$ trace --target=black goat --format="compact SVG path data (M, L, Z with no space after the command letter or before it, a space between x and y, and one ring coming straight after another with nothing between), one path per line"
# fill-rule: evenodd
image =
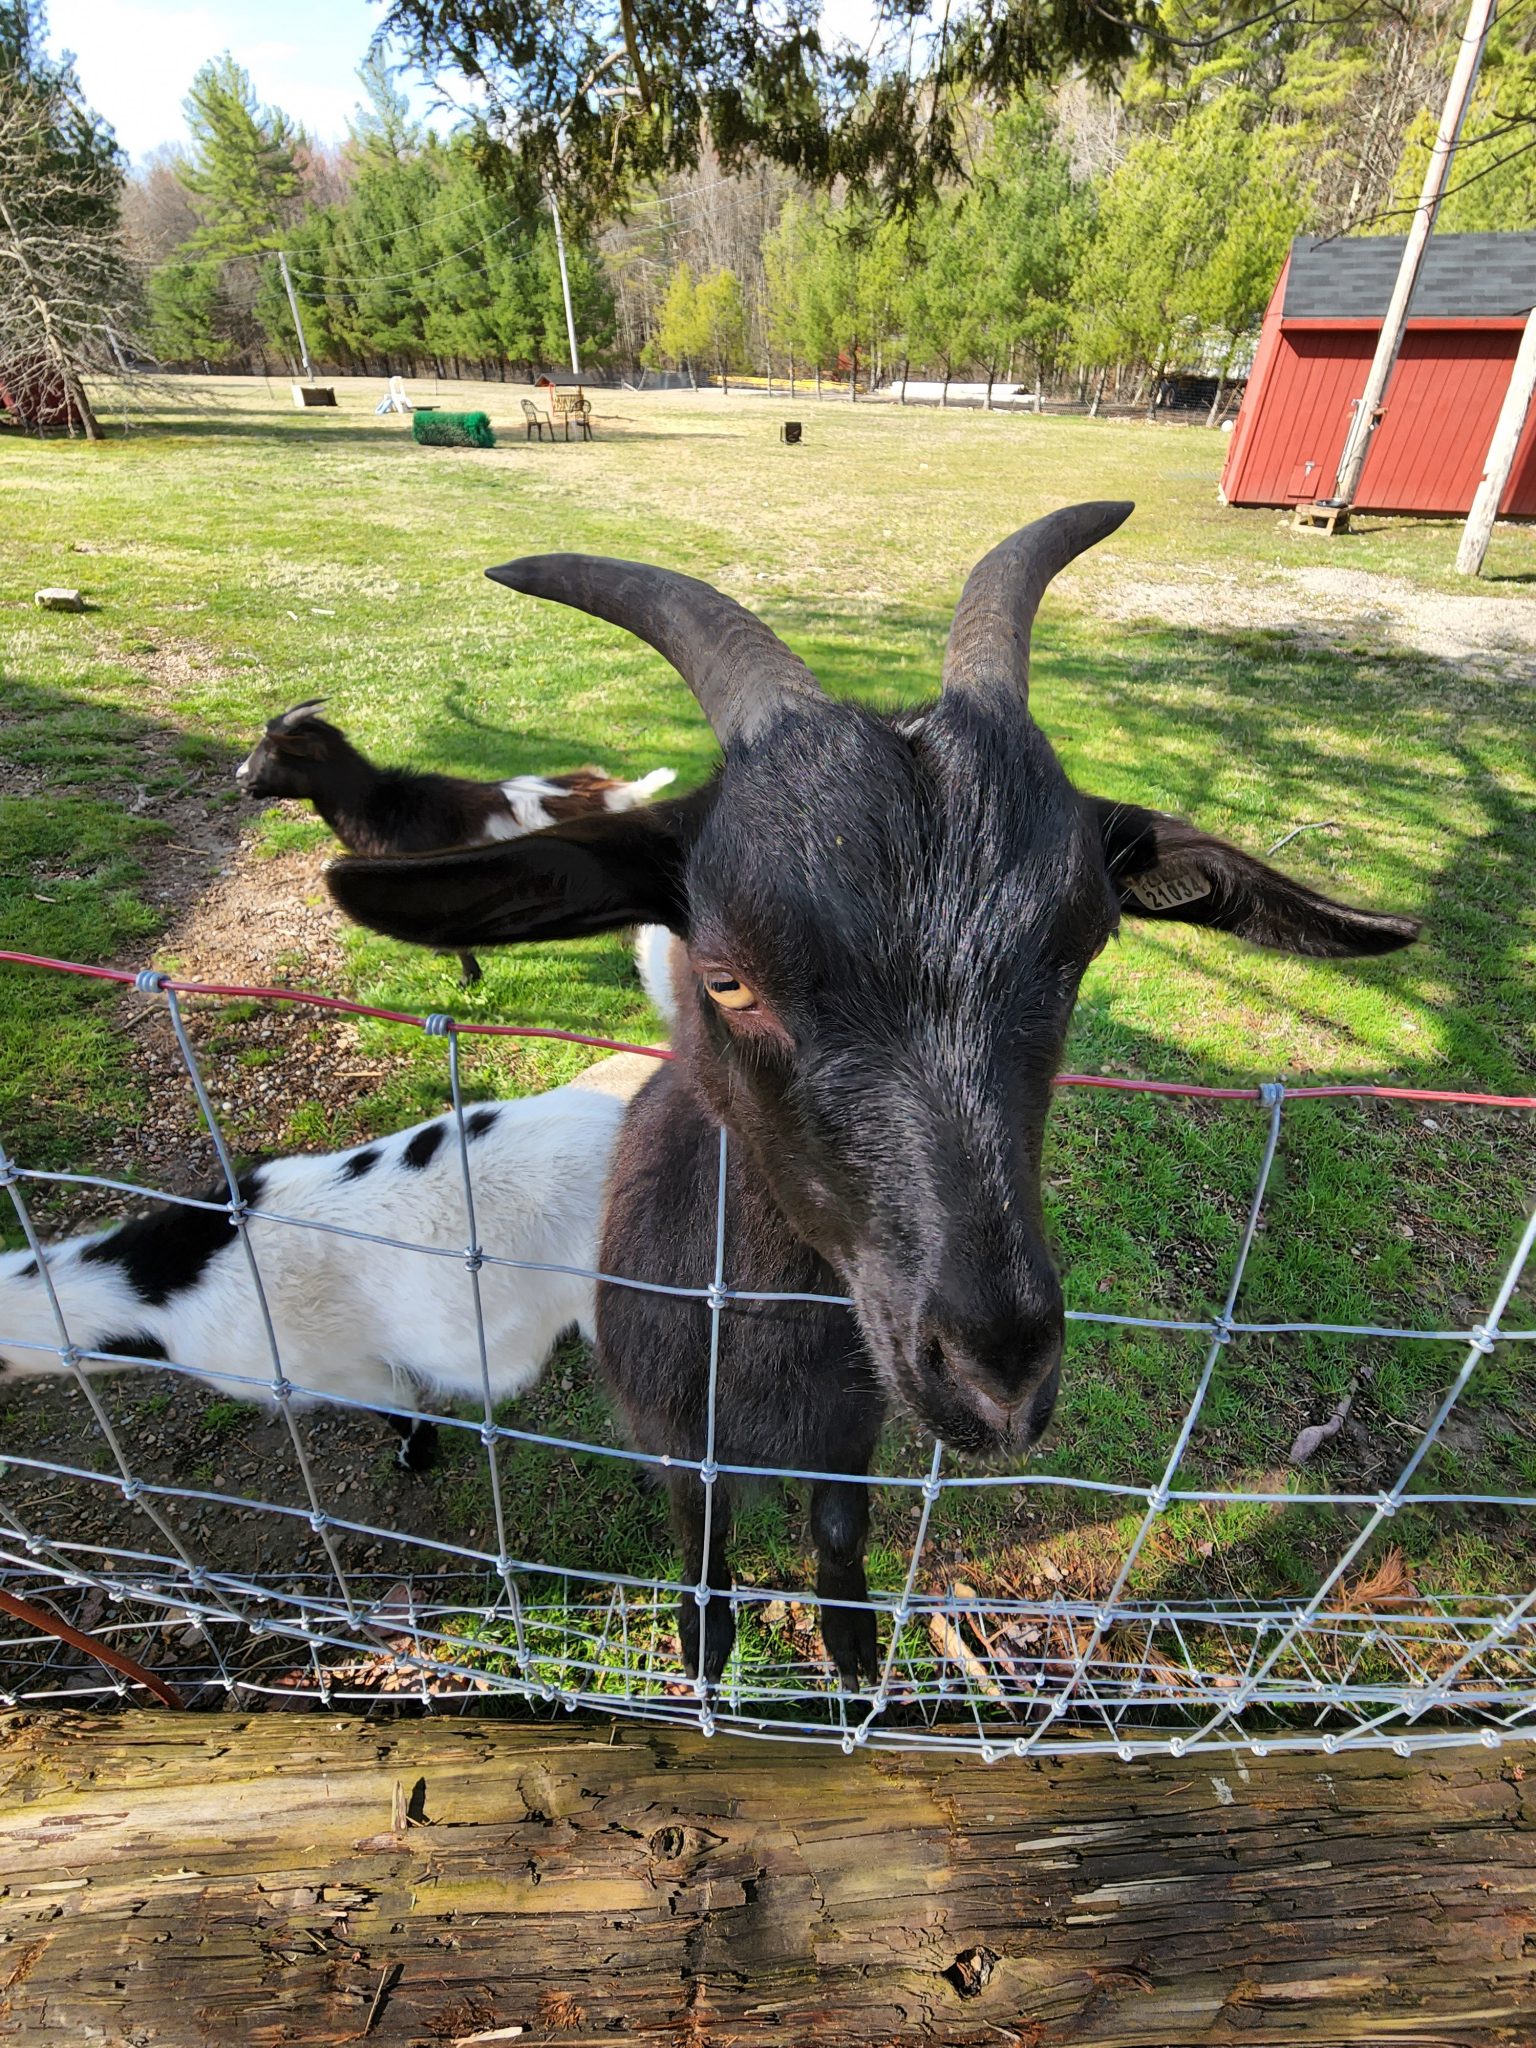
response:
M810 1503L825 1644L847 1684L878 1668L863 1562L869 1509L865 1473L889 1394L958 1451L1027 1453L1054 1412L1064 1332L1062 1291L1044 1235L1039 1162L1053 1079L1083 971L1126 915L1201 923L1268 947L1323 956L1385 953L1414 939L1417 922L1335 903L1176 818L1076 791L1027 709L1031 622L1046 584L1069 560L1119 526L1131 508L1107 503L1060 510L1011 536L972 571L952 622L939 701L884 717L824 696L807 668L759 621L707 585L651 567L571 555L527 559L488 572L498 581L626 626L668 658L693 689L721 741L725 760L710 785L629 817L579 819L513 845L419 860L341 860L328 881L344 911L394 936L451 946L561 937L651 920L672 929L677 1058L630 1105L608 1189L601 1258L604 1272L695 1288L713 1272L718 1131L729 1129L727 1279L735 1290L850 1295L854 1308L734 1300L721 1315L715 1456L721 1464L820 1471ZM641 1448L697 1461L705 1456L710 1314L700 1301L600 1285L598 1361ZM688 1472L670 1478L686 1581L728 1588L729 1490L717 1485L706 1558L702 1483ZM691 1669L718 1678L734 1637L728 1599L696 1601L682 1600L682 1637Z
M675 779L675 770L662 769L628 783L589 766L566 774L488 782L397 768L379 768L354 747L340 730L316 715L322 700L310 700L270 720L258 745L236 771L236 779L252 799L293 798L309 801L349 851L366 855L419 853L506 840L594 812L622 811L644 802ZM473 985L482 975L472 952L459 952L464 984Z

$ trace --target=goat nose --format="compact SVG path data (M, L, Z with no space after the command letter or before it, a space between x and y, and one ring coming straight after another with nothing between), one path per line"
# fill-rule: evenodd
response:
M1054 1414L1060 1383L1060 1350L1057 1346L1044 1373L1024 1389L1001 1395L988 1391L973 1378L967 1383L972 1406L1000 1445L1027 1448L1043 1436Z
M932 1311L922 1318L922 1334L936 1345L952 1369L993 1400L1011 1408L1031 1396L1059 1357L1064 1333L1064 1321L1060 1304L1053 1303L1026 1310L1019 1306L984 1320Z

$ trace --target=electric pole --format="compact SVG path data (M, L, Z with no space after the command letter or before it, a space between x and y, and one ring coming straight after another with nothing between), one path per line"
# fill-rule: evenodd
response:
M281 275L298 339L304 377L307 381L314 379L307 348L307 344L298 302L288 269L285 252L279 250L277 254Z
M560 276L572 371L579 376L581 370L568 276L566 255L559 209L554 193L550 191L547 196L553 218Z
M1357 400L1328 505L1341 508L1328 530L1345 531L1348 513L1354 502L1373 436L1383 416L1383 399L1400 350L1409 309L1498 0L1472 0L1434 145L1363 395Z

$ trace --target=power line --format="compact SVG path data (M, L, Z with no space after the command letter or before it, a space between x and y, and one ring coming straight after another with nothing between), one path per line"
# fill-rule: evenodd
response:
M533 216L514 216L472 244L450 253L433 263L412 269L386 273L348 271L345 275L348 285L399 282L434 274L454 262L486 246L512 229L531 220ZM335 282L335 276L333 272L300 270L290 265L291 276L321 283Z
M1506 164L1536 149L1536 137L1519 147L1504 154L1462 180L1447 186L1440 196L1442 201L1453 194L1466 189ZM1355 229L1391 219L1414 214L1419 210L1416 204L1406 203L1401 205L1382 209L1351 224L1350 233ZM1340 237L1336 235L1317 239L1321 241L1333 241Z

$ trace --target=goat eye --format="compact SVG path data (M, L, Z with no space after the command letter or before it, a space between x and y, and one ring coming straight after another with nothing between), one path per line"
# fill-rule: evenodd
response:
M714 1002L724 1008L741 1011L755 1007L757 1001L756 992L733 976L723 971L709 971L703 975L704 987Z

